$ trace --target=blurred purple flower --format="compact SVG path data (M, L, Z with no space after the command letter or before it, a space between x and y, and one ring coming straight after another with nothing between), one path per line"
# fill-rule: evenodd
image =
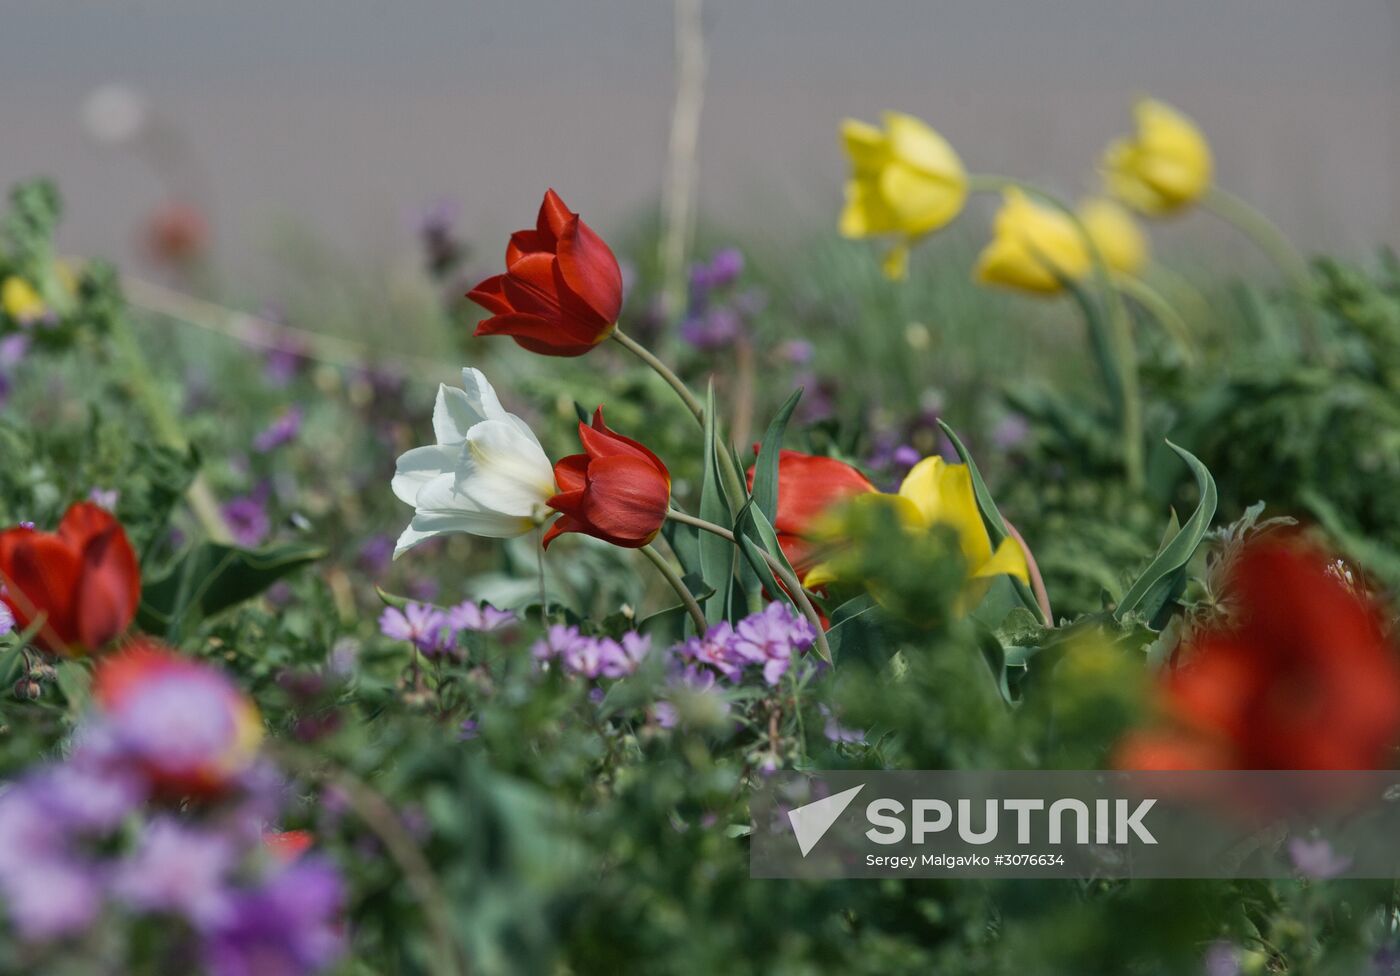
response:
M815 350L813 344L806 340L793 339L783 342L778 348L778 353L781 359L794 366L806 366L813 360Z
M505 628L519 622L515 612L495 608L489 604L466 601L451 608L448 612L447 619L451 629L459 631L490 632Z
M1313 840L1295 836L1290 838L1288 844L1289 857L1295 869L1305 876L1317 880L1327 880L1338 876L1346 871L1351 865L1351 858L1339 855L1324 837Z
M742 620L736 629L735 651L751 662L762 664L764 679L769 685L775 685L787 671L794 656L814 643L815 635L810 624L784 603L772 602L763 610Z
M364 541L360 547L357 556L357 563L361 569L369 575L376 576L383 574L391 564L395 542L392 537L382 534L376 534Z
M1223 940L1212 943L1207 950L1203 959L1203 976L1238 976L1242 972L1239 950L1234 944Z
M651 637L635 632L627 632L617 641L609 640L600 642L604 659L602 667L603 676L611 678L620 678L634 673L651 650Z
M690 638L677 646L676 651L681 658L709 668L732 681L737 680L747 660L736 650L734 630L728 622L721 621L708 629L704 635Z
M681 337L688 343L699 350L712 351L730 345L742 336L745 331L743 320L733 308L718 306L687 317L680 327Z
M479 737L479 724L475 719L467 718L460 723L458 733L458 741L470 741Z
M232 908L227 879L235 863L235 851L229 840L220 835L187 827L167 817L152 821L146 828L137 851L118 868L113 880L113 892L132 905L147 911L179 913L200 929L224 922Z
M410 642L424 654L432 656L444 651L453 642L448 627L448 617L440 609L417 603L408 603L403 608L387 607L379 617L380 632L390 638Z
M840 724L834 711L824 704L820 704L818 709L825 719L823 733L828 740L834 743L859 743L865 741L865 731L848 728Z
M256 491L247 495L234 498L225 503L223 507L223 515L235 542L242 547L256 547L265 540L271 529L271 524L265 503L265 492Z
M102 907L103 893L97 874L89 867L68 860L27 859L22 870L0 879L0 885L12 921L21 939L30 942L44 941L82 932L95 921Z
M1030 432L1030 427L1024 415L1012 413L1002 418L993 430L992 439L994 444L1001 450L1012 450L1024 443Z
M105 489L98 487L93 487L89 492L87 497L90 502L109 512L115 512L120 499L120 492L116 489Z
M293 405L263 430L256 435L253 442L254 451L265 454L294 441L299 435L303 419L303 411L300 405Z
M14 627L15 621L12 613L9 609L7 605L0 603L0 634L9 633Z
M299 976L317 971L332 963L344 949L338 920L342 898L341 882L334 869L313 858L303 858L277 873L259 888L235 897L226 920L207 935L202 953L211 976Z

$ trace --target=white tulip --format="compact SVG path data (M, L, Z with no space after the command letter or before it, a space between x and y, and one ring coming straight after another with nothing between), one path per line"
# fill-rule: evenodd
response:
M464 368L462 390L440 385L433 415L436 444L411 450L400 456L391 486L399 499L415 507L415 516L396 544L395 557L426 540L452 531L492 538L509 538L522 535L542 524L552 512L546 501L556 492L553 469L536 436L522 419L503 410L492 386L478 369Z

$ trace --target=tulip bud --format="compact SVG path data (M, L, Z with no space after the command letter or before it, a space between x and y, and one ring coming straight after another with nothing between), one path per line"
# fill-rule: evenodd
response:
M1145 98L1135 108L1136 133L1110 143L1104 155L1103 168L1108 191L1126 205L1146 215L1157 216L1168 214L1196 201L1210 188L1214 163L1210 148L1203 134L1191 119L1162 102Z
M579 435L586 453L566 457L556 464L553 473L561 491L549 499L548 505L562 514L543 538L545 548L559 535L568 532L581 532L625 548L639 548L650 543L660 531L669 506L671 482L667 468L647 447L613 432L605 425L601 406L595 412L591 426L579 423Z
M533 230L521 230L512 235L506 253L506 273L482 280L467 296L493 314L479 322L474 335L509 335L525 349L548 356L581 356L613 333L622 306L622 276L617 260L608 245L551 189L546 193Z

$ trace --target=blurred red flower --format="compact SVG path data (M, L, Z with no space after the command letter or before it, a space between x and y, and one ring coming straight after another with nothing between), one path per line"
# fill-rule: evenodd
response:
M639 548L651 542L659 532L668 510L671 482L667 467L644 445L611 431L605 424L601 406L595 412L591 426L579 422L579 436L586 453L565 457L555 465L554 473L560 492L549 499L547 504L563 514L549 529L542 542L547 547L556 536L568 532L582 532L621 547Z
M29 627L41 614L44 620L34 639L38 645L55 654L78 655L99 650L128 629L139 605L141 585L137 558L120 523L105 509L87 501L70 506L54 534L20 526L0 531L0 597L13 615L19 630Z
M147 252L157 263L177 268L185 267L203 256L208 246L209 228L203 213L193 205L176 200L163 203L154 209L148 219L145 230L145 244Z
M1392 765L1391 750L1400 737L1400 668L1394 647L1386 640L1377 608L1328 570L1325 554L1293 541L1273 539L1253 543L1242 552L1230 577L1230 596L1238 609L1236 625L1203 633L1181 650L1181 664L1163 674L1159 688L1163 709L1170 722L1168 728L1134 733L1120 745L1115 764L1125 769L1271 769L1340 770L1382 768Z
M807 539L816 520L840 502L855 495L875 491L873 484L853 466L832 458L812 455L792 450L782 450L779 455L778 478L778 505L774 524L780 548L801 579L819 559L817 547ZM748 486L752 491L754 472L752 466L747 473Z
M511 237L506 253L506 273L484 279L466 296L493 314L478 323L475 335L509 335L525 349L548 356L580 356L612 334L622 306L622 278L618 262L607 244L551 189L546 193L538 215L536 228L517 231Z

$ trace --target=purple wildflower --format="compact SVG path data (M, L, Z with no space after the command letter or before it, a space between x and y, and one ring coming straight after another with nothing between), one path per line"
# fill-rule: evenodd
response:
M1351 866L1351 858L1339 855L1325 838L1319 838L1311 841L1301 837L1291 837L1288 843L1288 851L1290 859L1295 869L1305 876L1317 880L1329 880L1345 872Z
M1203 976L1238 976L1242 972L1239 949L1233 944L1222 940L1211 944L1203 959Z
M786 603L773 602L762 611L742 620L736 630L735 651L750 662L762 664L764 679L769 685L775 685L788 670L794 653L809 648L816 638L809 623L793 611Z
M458 741L470 741L479 737L479 724L476 719L467 718L460 723L458 731Z
M265 540L270 531L271 525L262 492L256 492L229 500L223 507L223 515L236 543L245 547L256 547Z
M0 603L0 634L8 633L14 629L15 621L12 613L6 604Z
M617 641L607 640L600 643L604 658L602 668L603 675L610 678L618 678L633 674L651 650L651 637L635 632L627 632Z
M265 454L294 441L300 433L303 417L302 407L294 404L254 438L253 445L257 453Z
M279 871L259 889L241 894L233 900L227 919L207 935L203 953L208 971L215 976L296 976L317 971L335 960L344 949L338 921L342 898L340 879L332 868L313 858L304 858Z
M98 487L93 487L89 492L88 497L89 501L109 512L115 512L120 498L120 492L116 489L105 489Z
M779 356L788 363L795 366L804 366L810 363L814 357L815 348L810 341L794 339L783 342L778 348Z
M187 827L169 818L161 818L150 823L144 832L139 850L118 868L113 880L113 891L131 905L147 911L180 913L200 929L220 923L227 918L231 908L227 879L235 863L235 851L228 839L220 835Z
M679 645L677 650L682 658L710 668L732 681L737 680L747 660L738 653L735 644L735 634L729 622L721 622L709 628L703 636L693 637Z
M853 729L841 725L834 711L822 703L818 709L825 718L823 733L826 739L834 743L856 743L863 742L865 738L865 731Z
M30 942L44 941L83 931L94 922L102 906L102 889L95 871L84 865L65 860L28 859L20 871L9 874L0 882L11 919L21 939Z
M532 654L537 661L542 662L561 658L567 650L583 639L577 627L571 625L553 624L546 630L545 635L532 645Z
M450 609L447 618L452 629L457 631L492 632L514 624L519 620L514 612L495 608L489 604L466 601Z
M22 333L13 333L0 339L0 369L7 370L20 364L29 352L30 342L29 336Z
M377 534L365 540L360 547L357 556L357 562L360 568L369 575L378 576L384 573L391 564L395 541L392 537L382 534Z
M407 603L402 610L392 607L386 608L379 619L381 633L393 639L408 641L424 653L431 656L447 649L450 642L448 632L448 617L442 611L430 606L416 603Z
M1024 443L1030 432L1029 423L1022 414L1010 414L1001 419L994 429L992 436L993 443L1001 450L1012 450Z

